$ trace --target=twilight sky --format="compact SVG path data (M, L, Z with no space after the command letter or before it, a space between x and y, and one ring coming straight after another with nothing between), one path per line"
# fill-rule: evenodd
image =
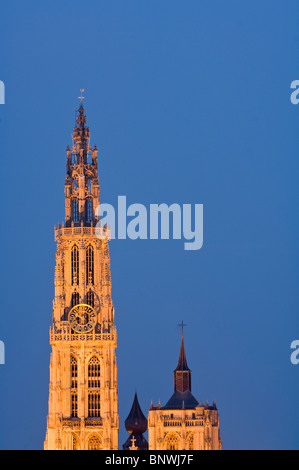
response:
M297 1L188 0L69 1L10 0L1 6L0 31L0 78L6 85L6 104L0 106L0 122L2 227L1 234L1 297L0 338L6 345L6 365L0 365L0 449L41 449L45 438L49 380L49 329L51 325L55 258L54 225L64 220L65 148L70 144L80 88L85 88L85 104L92 145L98 145L101 202L116 204L118 195L126 195L128 204L204 204L204 245L199 251L185 251L183 240L115 240L110 242L112 289L118 335L117 351L121 447L127 438L124 423L136 392L145 415L151 402L165 404L173 392L173 371L177 363L180 341L179 321L186 322L185 341L188 364L192 371L192 392L198 400L216 402L220 413L220 423L224 449L298 449L298 368L290 363L290 343L299 337L299 259L298 240L299 108L290 103L290 83L299 78L299 7Z

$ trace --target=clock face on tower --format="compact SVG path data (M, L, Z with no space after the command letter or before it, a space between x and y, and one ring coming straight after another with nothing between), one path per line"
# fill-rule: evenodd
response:
M94 309L90 306L86 304L78 304L71 309L68 319L71 327L73 330L79 333L86 333L90 331L95 327L96 323L96 313Z

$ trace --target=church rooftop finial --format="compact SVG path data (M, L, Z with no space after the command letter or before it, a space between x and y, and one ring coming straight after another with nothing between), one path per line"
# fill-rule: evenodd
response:
M185 324L183 321L179 324L177 325L182 328L182 332L183 334L183 330L185 326L187 326L187 324Z
M84 98L83 94L85 90L86 89L80 89L81 94L80 97L77 98L80 99L80 107L82 110L83 106L83 99L85 99L85 96Z

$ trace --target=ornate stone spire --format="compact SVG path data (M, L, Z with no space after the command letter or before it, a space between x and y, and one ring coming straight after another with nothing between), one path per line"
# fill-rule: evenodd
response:
M83 154L86 159L88 147L88 142L90 138L90 134L89 127L86 126L86 117L84 108L82 103L81 103L76 116L76 125L73 133L74 139L74 143L76 143L76 147L77 153L83 153L80 151L84 150ZM86 163L86 161L83 162Z
M97 155L98 151L96 145L92 150L90 146L90 133L89 128L86 124L86 116L82 101L84 97L80 96L81 101L80 106L76 113L76 124L74 128L72 148L68 146L66 151L67 157L65 192L66 226L77 225L89 226L92 224L96 225L99 218L96 214L96 210L99 205L99 193L98 164Z

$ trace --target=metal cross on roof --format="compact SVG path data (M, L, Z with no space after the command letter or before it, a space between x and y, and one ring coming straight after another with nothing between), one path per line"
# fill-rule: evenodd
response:
M83 92L86 90L84 89L80 89L81 95L81 96L77 98L81 100L81 106L82 104L83 99L85 99L85 97L83 97Z
M136 446L135 445L136 440L134 436L131 440L132 446L128 448L131 450L138 450L138 447Z
M177 325L182 328L182 332L183 334L183 330L186 325L187 327L186 323L185 325L183 321L179 324Z

